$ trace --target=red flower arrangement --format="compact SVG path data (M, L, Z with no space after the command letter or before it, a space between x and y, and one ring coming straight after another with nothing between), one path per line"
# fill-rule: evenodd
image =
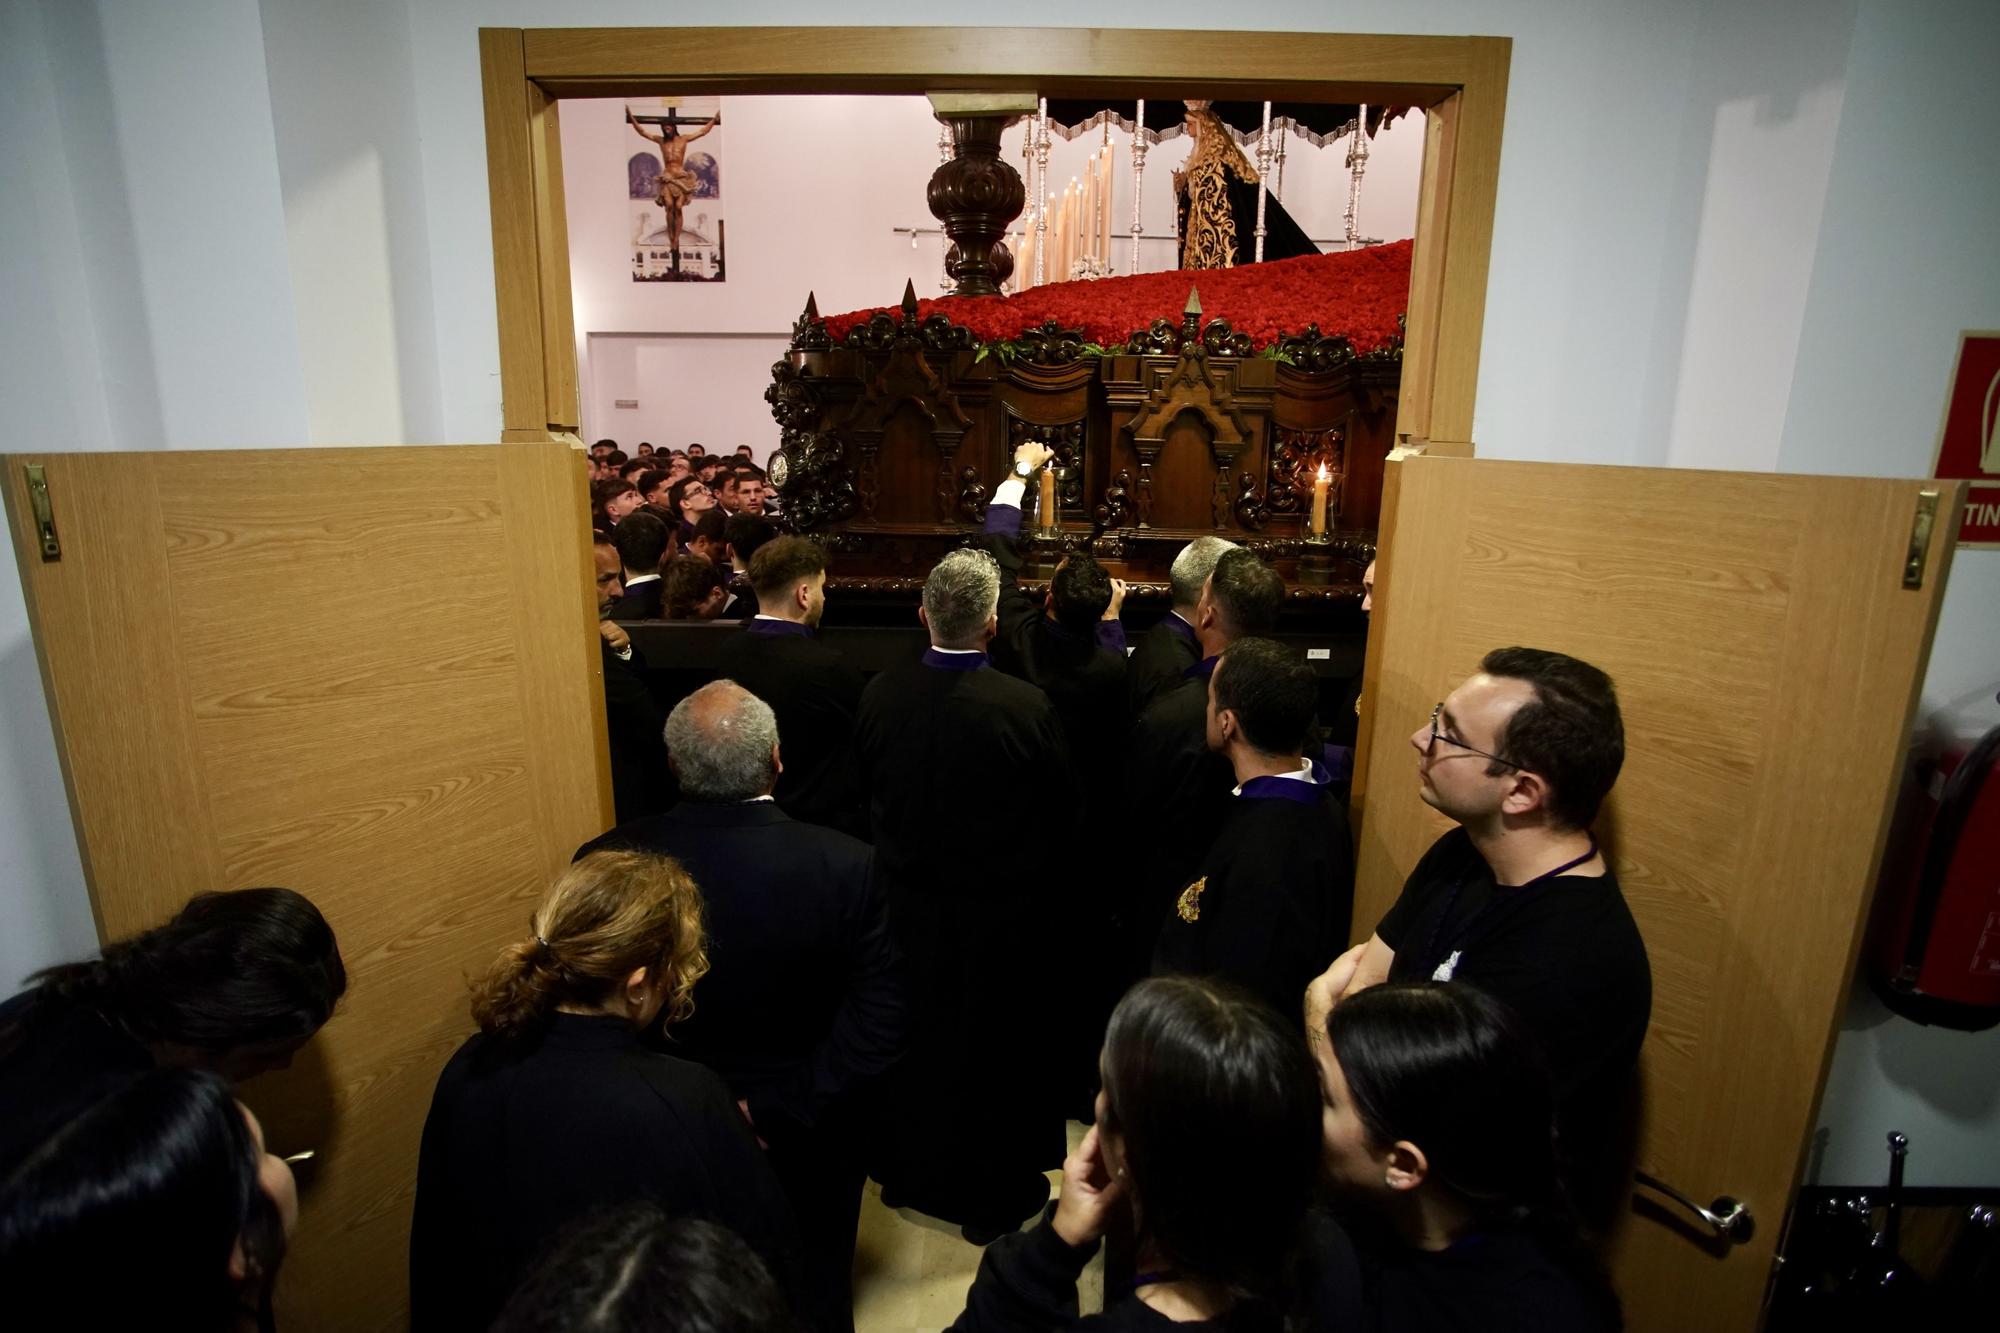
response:
M936 298L919 302L919 319L938 313L969 330L983 342L1007 341L1053 320L1060 328L1081 330L1085 340L1115 347L1161 318L1178 325L1191 287L1199 292L1203 321L1225 318L1234 330L1247 334L1259 350L1315 324L1323 336L1344 335L1363 356L1401 339L1399 320L1408 304L1412 242L1402 241L1355 251L1301 257L1222 270L1172 271L1045 285L1014 296ZM896 307L881 307L828 317L826 329L836 342L880 309L896 314Z

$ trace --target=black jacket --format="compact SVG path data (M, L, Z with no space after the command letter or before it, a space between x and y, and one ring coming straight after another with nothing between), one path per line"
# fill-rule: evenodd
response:
M1016 541L1021 512L1011 505L995 504L989 507L984 543L1001 568L1001 581L997 611L998 629L989 650L993 666L1037 686L1047 695L1061 722L1073 761L1088 765L1104 763L1119 751L1128 699L1125 658L1100 646L1096 634L1071 631L1049 619L1044 610L1018 584L1022 561Z
M1134 831L1134 853L1121 911L1140 949L1150 953L1160 923L1219 835L1230 807L1234 776L1229 762L1206 745L1207 679L1199 674L1185 677L1153 699L1132 726L1125 753L1126 827Z
M792 1271L795 1243L788 1205L733 1099L717 1075L693 1063L646 1049L638 1033L619 1018L557 1014L540 1038L513 1042L479 1033L462 1045L440 1076L421 1141L410 1255L413 1330L485 1330L547 1242L571 1220L594 1207L639 1198L655 1199L676 1215L709 1217L733 1229L759 1251L784 1282Z
M774 794L780 806L796 819L837 828L864 838L868 829L854 756L854 730L864 684L862 676L841 654L790 622L754 619L724 641L717 659L718 674L737 682L772 708L778 724L783 769Z
M848 835L792 819L771 801L724 805L684 802L669 812L616 828L580 848L578 856L605 848L635 848L672 856L702 889L710 969L698 984L695 1013L671 1032L672 1049L715 1070L736 1095L748 1101L759 1134L776 1145L797 1128L814 1128L832 1106L887 1069L904 1047L907 1005L883 903L872 882L872 849Z
M608 743L616 818L620 823L669 808L677 797L677 783L668 764L663 734L666 712L646 679L644 658L635 645L629 661L619 658L607 644L602 644L603 684L607 721Z
M1221 833L1163 918L1153 959L1153 972L1221 977L1259 996L1294 1024L1302 1021L1301 998L1308 983L1347 946L1353 895L1353 852L1346 812L1329 783L1309 784L1290 777L1252 779L1241 796L1231 797Z
M614 603L607 618L617 621L633 621L658 620L663 618L664 579L657 577L627 587L623 595Z
M1201 658L1200 645L1191 626L1170 611L1160 622L1139 636L1127 661L1130 706L1134 717L1160 693L1177 685Z

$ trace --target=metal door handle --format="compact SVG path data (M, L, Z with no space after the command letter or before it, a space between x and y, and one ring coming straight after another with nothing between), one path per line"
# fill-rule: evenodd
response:
M1666 1196L1696 1215L1710 1226L1718 1237L1739 1244L1746 1242L1754 1234L1755 1219L1747 1205L1729 1196L1719 1197L1706 1207L1664 1182L1643 1172L1635 1172L1636 1184Z

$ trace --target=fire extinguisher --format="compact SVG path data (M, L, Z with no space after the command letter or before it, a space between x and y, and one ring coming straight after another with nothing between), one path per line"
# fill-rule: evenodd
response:
M1875 990L1889 1009L1920 1023L1971 1031L2000 1026L2000 776L2000 726L1995 726L1969 745L1951 745L1938 758L1931 787L1935 804L1916 823L1919 835L1900 872L1888 881L1876 917L1869 972Z

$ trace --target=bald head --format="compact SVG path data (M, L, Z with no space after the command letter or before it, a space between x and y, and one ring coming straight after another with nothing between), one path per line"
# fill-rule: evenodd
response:
M671 764L685 794L697 800L722 803L747 801L771 793L781 768L778 755L778 728L771 707L731 680L709 683L682 700L673 710L666 723L665 738Z

